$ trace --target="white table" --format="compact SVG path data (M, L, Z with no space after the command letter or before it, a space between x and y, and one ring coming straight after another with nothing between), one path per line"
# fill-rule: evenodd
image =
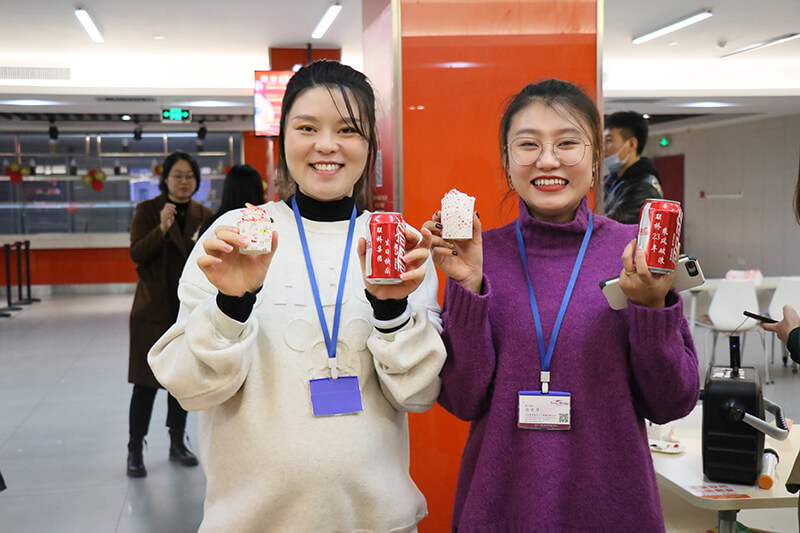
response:
M792 507L796 508L798 504L798 495L787 492L785 483L800 448L800 428L793 426L788 439L781 442L765 436L765 447L775 449L780 458L774 483L771 489L766 490L759 487L711 481L704 476L702 470L701 426L702 422L702 405L698 405L686 418L667 425L675 427L681 444L685 446L686 451L676 456L652 452L653 462L660 488L672 492L693 506L703 509L712 510L717 513L719 533L735 532L736 516L739 510ZM703 497L697 494L697 487L709 487L727 484L737 495L746 496L727 499L718 499Z
M697 316L696 305L697 295L703 292L712 292L716 290L723 278L706 278L705 282L700 286L681 292L685 298L687 291L689 294L689 302L690 306L689 313L689 323L693 338L695 338L695 329ZM763 277L755 286L757 291L775 290L782 276L772 276L770 277ZM769 377L769 368L765 368L767 373L765 384L773 383ZM714 360L713 354L708 354L708 359L709 363ZM752 312L760 312L757 309Z
M690 313L689 322L693 332L696 322L696 298L699 293L704 292L712 292L716 290L723 278L706 278L704 283L701 285L683 292L682 294L689 293L690 299ZM774 276L770 277L762 277L761 281L755 284L756 290L775 290L781 277L779 276ZM758 312L758 310L753 310L753 312Z

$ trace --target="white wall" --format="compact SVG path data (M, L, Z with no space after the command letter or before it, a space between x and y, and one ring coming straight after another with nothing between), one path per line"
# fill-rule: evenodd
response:
M800 114L705 129L694 129L670 134L672 142L668 148L658 147L656 134L651 135L644 155L651 157L684 154L684 252L698 256L707 277L723 277L728 269L760 269L765 276L800 275L800 226L795 220L792 207L800 157ZM700 198L701 191L705 191L705 198Z

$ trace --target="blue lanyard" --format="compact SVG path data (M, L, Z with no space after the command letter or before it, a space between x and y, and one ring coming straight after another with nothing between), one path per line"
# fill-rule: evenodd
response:
M336 350L345 283L355 226L356 216L356 208L354 204L350 219L347 238L339 281L334 313L333 329L332 336L329 332L324 314L319 290L300 213L295 197L292 197L292 206L302 246L310 282L321 327L328 352L329 364L333 379L337 379L336 358Z
M537 304L529 274L524 242L518 218L516 222L516 236L526 278L531 309L535 324L542 371L541 371L542 393L548 393L549 373L549 367L553 354L556 341L575 283L580 268L593 230L593 214L589 210L587 228L560 307L546 351L545 352L544 336Z

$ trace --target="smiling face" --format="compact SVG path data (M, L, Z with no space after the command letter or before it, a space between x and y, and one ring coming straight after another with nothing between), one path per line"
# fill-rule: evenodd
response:
M572 220L579 204L592 185L593 151L591 146L586 146L584 157L576 166L565 166L555 157L552 143L566 137L576 138L589 145L590 140L586 132L588 128L578 118L537 101L534 101L518 111L511 121L507 137L509 143L520 137L533 137L543 142L543 149L540 156L532 165L522 166L506 155L505 162L513 187L526 204L529 212L533 217L542 220L556 222L567 222Z
M285 131L285 156L289 173L304 194L317 200L324 201L338 200L352 195L354 186L365 170L369 149L368 142L359 135L354 125L350 122L346 104L340 90L317 86L308 89L297 96L288 113ZM353 111L355 118L359 120L358 107L354 106Z

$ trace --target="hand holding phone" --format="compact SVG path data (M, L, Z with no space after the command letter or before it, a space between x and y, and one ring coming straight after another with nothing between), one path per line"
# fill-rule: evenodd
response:
M778 321L769 317L768 317L748 311L743 311L743 314L746 316L765 323L777 323Z
M694 256L688 255L684 255L680 257L675 269L675 277L671 288L679 292L702 285L705 281L703 273L698 260ZM615 310L619 310L627 307L628 300L619 285L619 276L608 280L601 281L600 286L611 308Z

